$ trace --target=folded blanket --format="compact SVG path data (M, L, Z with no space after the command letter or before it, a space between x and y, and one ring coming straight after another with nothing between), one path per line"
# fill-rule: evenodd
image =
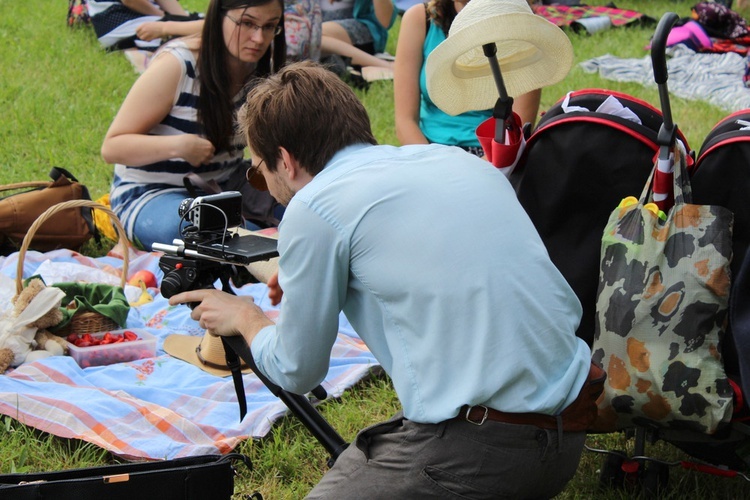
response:
M240 423L238 403L231 377L222 378L209 374L190 364L167 355L162 348L164 338L173 333L200 336L204 333L190 317L187 306L170 306L155 288L153 301L130 309L127 321L128 328L143 328L157 337L157 357L125 363L82 369L69 356L58 356L26 364L0 377L0 412L34 428L62 437L79 439L93 443L125 459L160 459L228 452L244 439L262 437L270 431L273 422L288 412L287 408L251 373L243 376L248 406L248 415ZM100 283L106 274L114 279L122 261L114 257L88 258L67 249L46 253L27 252L24 262L24 277L39 273L47 284L90 277ZM339 334L332 353L329 372L322 386L335 398L369 373L378 364L342 314ZM14 293L14 282L17 254L0 259L0 304L7 304L6 295ZM238 294L250 296L272 317L279 312L268 302L266 285L252 284L236 290ZM141 269L151 270L161 279L162 274L158 267L158 253L139 252L130 261L131 273Z
M750 107L750 90L744 86L743 79L745 72L746 59L737 53L729 52L721 54L709 53L697 53L681 43L667 49L667 54L671 57L667 60L668 78L668 90L672 95L690 100L703 100L727 111L732 112ZM639 59L623 59L608 54L579 63L582 69L590 73L598 72L602 78L625 82L636 82L646 86L656 87L650 55Z

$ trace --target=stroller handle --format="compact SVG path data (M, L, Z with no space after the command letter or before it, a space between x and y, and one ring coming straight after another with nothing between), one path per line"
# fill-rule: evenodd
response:
M676 13L668 12L663 15L658 24L651 45L651 56L654 78L658 88L663 119L663 123L658 133L657 141L660 146L659 157L665 160L669 158L669 150L674 146L676 127L672 119L667 82L668 78L668 71L666 61L666 44L669 33L679 17Z
M651 45L651 56L655 82L659 85L666 83L668 76L666 61L666 45L668 36L672 28L680 17L675 12L668 12L663 15L658 24L653 37Z

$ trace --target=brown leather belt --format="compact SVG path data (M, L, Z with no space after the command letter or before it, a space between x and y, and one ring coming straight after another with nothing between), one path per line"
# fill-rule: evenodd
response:
M591 430L597 418L597 407L596 402L603 390L606 373L599 367L591 362L589 373L586 382L575 400L557 416L534 413L509 413L500 411L481 405L469 406L464 404L455 420L464 420L476 425L482 425L486 420L521 425L530 425L545 429L556 429L560 432L564 431L577 432Z
M481 425L488 420L505 423L521 425L530 425L546 429L556 429L558 425L557 418L549 415L533 413L509 413L500 411L480 405L470 407L465 405L461 409L456 419L461 420L465 420L476 425Z

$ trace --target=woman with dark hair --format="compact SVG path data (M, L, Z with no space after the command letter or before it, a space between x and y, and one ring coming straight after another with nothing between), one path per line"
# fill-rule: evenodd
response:
M254 190L245 180L244 139L235 129L236 112L244 102L251 80L269 75L285 64L286 50L282 0L211 0L205 18L202 34L172 40L163 46L131 89L107 132L102 147L102 157L109 163L115 164L110 200L112 208L122 221L130 240L148 250L154 242L168 242L179 237L180 221L178 210L180 203L192 194L185 188L185 177L191 179L198 188L198 195L210 194L215 190L240 190L243 195L243 214L250 229L277 225L283 210L267 192Z
M454 19L470 0L429 0L423 4L414 5L405 12L400 28L394 71L395 124L397 136L402 145L435 143L458 146L481 157L484 153L474 131L478 125L492 116L492 109L471 111L455 116L447 115L435 105L428 95L425 68L427 57L447 36ZM542 91L538 89L514 98L514 110L524 123L535 123Z

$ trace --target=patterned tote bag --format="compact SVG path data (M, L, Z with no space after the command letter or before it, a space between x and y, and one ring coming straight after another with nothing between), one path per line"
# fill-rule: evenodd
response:
M690 186L685 163L685 152L678 147L675 152L674 187L675 202L668 214L660 213L653 204L649 204L651 176L647 182L639 201L628 204L626 199L611 215L603 234L600 279L596 305L597 321L592 351L594 362L607 371L608 377L599 405L597 430L607 432L640 425L691 430L712 435L722 422L729 422L733 409L733 392L724 371L721 355L721 341L727 314L729 291L729 261L731 257L732 213L723 207L692 204Z

